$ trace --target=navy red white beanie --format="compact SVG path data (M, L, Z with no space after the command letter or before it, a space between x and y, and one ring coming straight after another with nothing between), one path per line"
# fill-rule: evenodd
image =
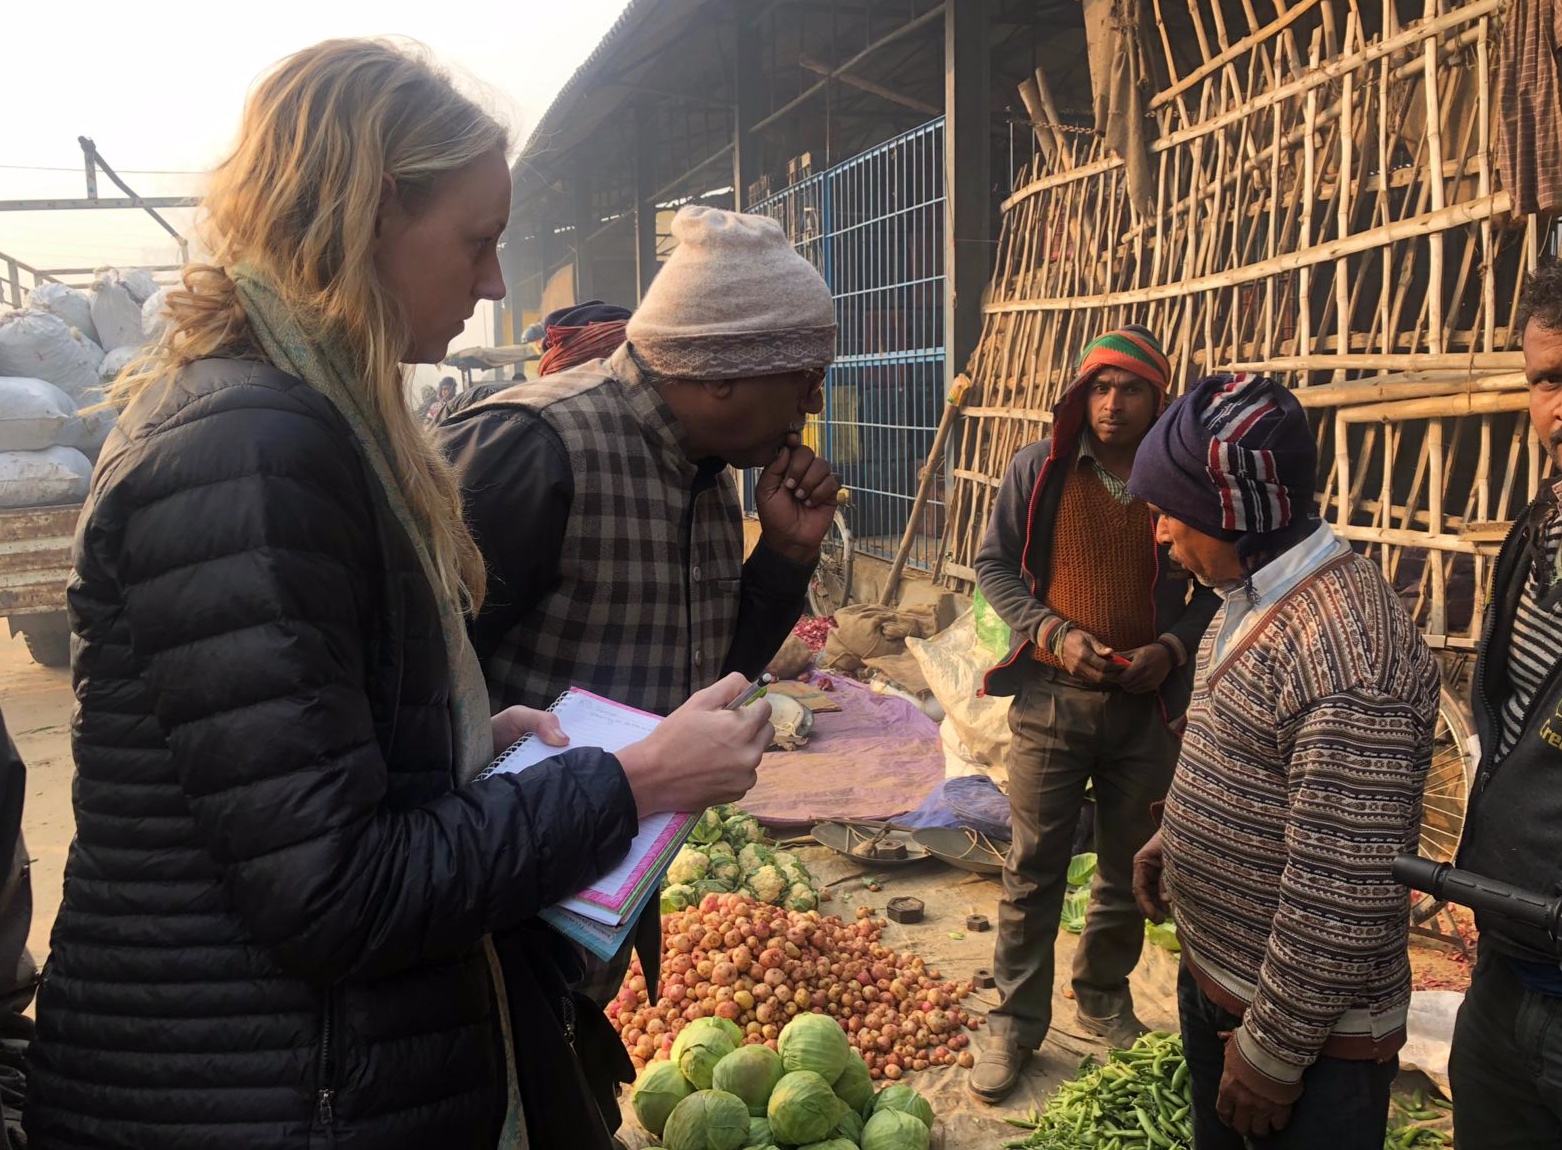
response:
M1205 535L1229 541L1270 534L1313 519L1317 448L1303 409L1287 388L1269 377L1249 374L1208 376L1172 404L1149 431L1137 451L1129 485L1129 492Z

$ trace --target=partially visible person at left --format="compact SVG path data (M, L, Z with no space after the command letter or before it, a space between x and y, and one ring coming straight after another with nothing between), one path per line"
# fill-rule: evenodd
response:
M25 1013L33 999L38 972L27 946L32 916L30 862L22 832L22 818L26 789L26 768L5 727L4 717L0 714L0 864L5 867L0 885L0 1107L3 1111L4 1132L9 1150L26 1150L27 1139L21 1125L26 1088L26 1056L34 1031L33 1021Z
M1200 645L1186 729L1160 831L1135 858L1134 892L1146 916L1160 922L1172 905L1183 950L1178 999L1198 1150L1381 1150L1409 1002L1408 891L1391 877L1392 858L1416 845L1439 692L1437 664L1398 597L1378 570L1313 514L1316 443L1302 408L1286 388L1265 376L1217 374L1174 403L1140 446L1129 489L1158 509L1157 534L1178 561L1225 600Z

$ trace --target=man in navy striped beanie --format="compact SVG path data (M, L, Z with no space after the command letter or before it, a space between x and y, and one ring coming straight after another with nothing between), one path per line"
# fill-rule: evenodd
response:
M1261 375L1218 375L1203 380L1152 428L1137 455L1128 488L1159 512L1155 535L1186 568L1225 599L1200 645L1184 737L1160 831L1134 858L1134 893L1144 914L1158 922L1174 909L1183 956L1177 996L1198 1150L1316 1150L1379 1150L1410 999L1407 896L1390 872L1394 855L1415 845L1438 702L1438 668L1414 623L1379 571L1312 514L1316 449L1302 409L1285 387Z

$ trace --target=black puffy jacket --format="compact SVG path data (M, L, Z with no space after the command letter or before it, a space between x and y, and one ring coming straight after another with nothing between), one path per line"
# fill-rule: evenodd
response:
M303 382L261 364L209 359L143 396L126 412L98 467L78 533L69 599L74 632L76 823L63 900L39 997L26 1125L35 1147L252 1150L328 1145L381 1149L494 1146L504 1106L504 1064L484 934L519 924L612 865L626 851L636 825L633 798L616 759L578 749L525 773L455 789L447 673L435 602L413 551L335 408ZM521 1046L526 1055L550 1059L569 1053Z

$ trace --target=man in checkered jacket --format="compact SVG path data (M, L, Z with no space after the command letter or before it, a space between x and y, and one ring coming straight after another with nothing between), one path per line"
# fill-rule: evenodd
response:
M672 711L694 691L734 670L753 678L772 658L800 615L823 537L833 521L839 479L799 438L808 416L821 410L823 374L834 358L834 305L826 283L767 218L689 205L671 225L678 244L627 325L627 342L610 356L505 391L453 417L437 434L461 481L467 516L490 569L488 596L471 629L494 705L545 705L572 684L657 714ZM762 535L745 563L740 511L730 468L764 467L753 495ZM576 984L602 1005L614 994L629 960L626 953L605 969L586 967ZM649 984L655 986L660 918L653 907L635 936Z

